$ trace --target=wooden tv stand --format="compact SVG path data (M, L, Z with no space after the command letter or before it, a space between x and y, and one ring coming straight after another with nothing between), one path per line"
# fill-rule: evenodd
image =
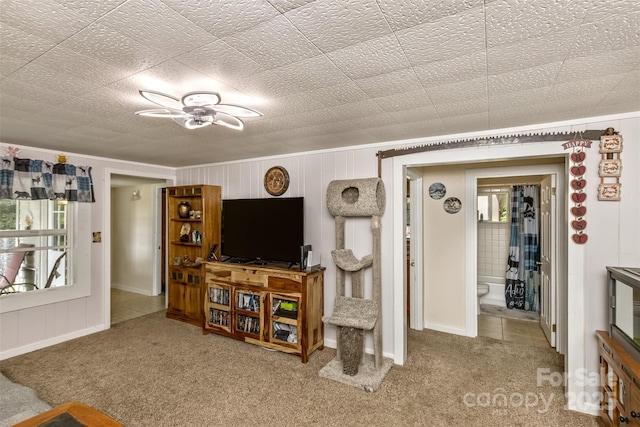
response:
M601 389L602 393L601 412L599 420L600 425L605 426L633 425L640 426L640 365L617 343L612 339L606 331L595 331L598 339L601 370Z
M315 349L324 349L323 296L323 283L324 269L306 271L274 265L240 264L220 262L205 262L204 314L205 318L203 333L211 332L268 348L300 356L303 363L307 362L309 356Z

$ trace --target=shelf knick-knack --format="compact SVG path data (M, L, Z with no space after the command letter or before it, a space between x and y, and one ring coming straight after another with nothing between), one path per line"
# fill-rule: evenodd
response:
M186 201L183 201L179 203L178 208L178 214L180 218L189 218L189 212L191 209L190 203Z

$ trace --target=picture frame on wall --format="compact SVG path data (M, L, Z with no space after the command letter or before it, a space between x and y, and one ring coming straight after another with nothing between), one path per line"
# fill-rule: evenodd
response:
M619 201L621 197L621 183L601 183L598 188L598 200L605 201Z
M601 136L600 147L600 153L620 153L622 150L622 135L607 135Z
M606 159L600 161L599 169L599 173L600 177L617 177L621 176L622 163L620 159Z

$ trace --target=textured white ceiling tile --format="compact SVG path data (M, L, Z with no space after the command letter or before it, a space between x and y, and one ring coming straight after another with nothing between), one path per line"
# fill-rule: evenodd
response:
M391 118L377 103L372 100L366 100L335 106L330 109L338 116L340 120L348 120L359 119L372 116L375 116L377 119L383 117L385 122L392 123L394 122Z
M469 81L481 77L486 77L487 71L487 65L485 51L480 51L441 61L435 61L413 67L415 71L422 83L426 87L437 86L464 81Z
M377 98L399 93L415 91L423 88L415 73L410 67L405 69L397 70L386 74L355 80L356 84L369 96L373 98Z
M61 107L66 108L70 110L92 115L98 118L109 118L117 116L124 112L128 112L134 114L135 110L132 106L129 98L129 94L124 94L112 89L100 88L92 92L81 97L76 98L61 105Z
M554 113L559 114L570 113L574 111L582 112L580 117L589 117L589 110L600 103L605 96L602 94L588 94L580 96L575 96L562 98L558 98L545 102L544 106L541 110L540 114L549 117L549 115Z
M613 90L620 91L626 91L632 93L637 93L640 88L640 65L622 77L618 84Z
M89 18L93 21L99 18L118 6L123 3L123 0L102 0L98 1L92 0L54 0L63 6Z
M220 40L188 52L176 58L180 62L210 77L224 82L233 85L240 79L244 79L250 75L257 74L266 70L266 69L247 56L239 52L221 40Z
M470 99L483 98L487 97L487 78L477 78L472 80L454 83L438 86L429 86L426 90L430 98L434 104L441 104Z
M261 109L262 113L270 118L303 112L316 110L327 107L324 100L306 92L305 92L287 96L271 99L269 103Z
M85 29L63 42L63 46L76 52L96 59L109 65L119 67L125 76L151 67L167 60L173 55L161 51L157 51L138 43L132 39L121 34L110 27L97 23Z
M0 52L6 56L10 55L16 58L27 62L41 55L56 45L55 41L47 39L25 32L6 23L0 24Z
M270 20L244 31L234 33L222 39L238 51L251 58L263 67L269 69L293 63L319 55L321 52L294 26L283 16L277 16Z
M373 126L366 129L366 131L374 137L375 137L377 142L384 142L388 141L401 140L411 138L411 134L405 129L403 125L399 124L391 124L384 126Z
M542 103L536 103L532 101L528 103L512 104L508 104L490 109L489 114L491 125L491 127L495 127L499 123L513 123L520 120L521 124L525 122L527 117L535 117L543 107Z
M274 7L281 13L285 13L289 11L305 5L316 0L268 0L270 4Z
M25 97L6 94L3 94L2 99L2 103L0 104L0 108L2 108L3 112L6 110L12 110L21 114L26 115L32 113L36 113L46 108L46 105L39 103L37 99L25 98Z
M391 26L394 31L401 30L428 22L432 22L448 16L458 14L472 8L480 8L484 5L482 0L411 0L407 1L387 0L379 0L380 7Z
M0 53L0 62L3 65L0 68L0 79L2 79L9 76L20 68L29 62L15 57L11 57L7 55ZM0 47L0 52L3 50Z
M418 108L428 107L432 105L431 100L423 88L418 90L399 93L395 93L386 96L375 98L375 102L384 110L388 112L397 112L406 110L410 110Z
M363 78L381 74L400 69L409 67L409 64L395 36L391 35L387 35L382 37L376 38L341 49L330 52L327 55L344 74L353 79Z
M70 95L66 92L54 91L44 87L39 87L28 84L20 80L10 78L0 81L0 91L3 97L6 95L10 95L39 102L48 105L56 105L76 99L76 97Z
M324 55L320 55L315 57L282 67L278 68L281 72L288 74L298 87L305 91L350 83L351 79L346 76Z
M173 56L209 43L216 40L217 38L194 23L165 5L159 0L147 0L143 1L127 1L101 19L99 24L107 26L120 34L130 38L140 45L147 46L157 51L171 52Z
M63 72L49 68L39 66L36 64L31 63L12 74L9 79L14 79L33 86L40 87L56 92L66 93L72 96L79 96L89 91L95 87L93 83Z
M525 69L521 69L499 74L489 76L488 81L489 95L493 96L499 94L518 91L538 87L545 87L550 86L554 83L562 65L562 62L557 62Z
M161 0L168 6L195 23L210 33L221 38L236 32L248 29L270 19L279 14L277 10L265 0L247 0L239 1L217 0Z
M585 15L585 10L581 2L550 0L507 0L490 3L486 7L487 17L486 21L487 47L492 48L508 44L513 44L529 38L534 38L565 29L579 26Z
M70 10L59 4L50 0L3 0L1 5L0 22L4 24L8 24L17 28L27 33L56 42L60 42L90 24L91 20L87 17Z
M580 27L580 31L570 56L572 57L593 55L595 53L612 50L616 50L640 46L640 12L636 12L621 16L609 17L596 23L585 24Z
M583 24L592 23L597 23L612 18L622 17L635 12L640 12L640 3L636 0L617 0L613 1L609 0L580 0L586 12L584 17Z
M345 104L346 103L362 101L369 98L357 85L355 82L349 81L343 83L311 90L306 92L308 94L321 101L327 107Z
M340 0L325 0L312 2L306 5L287 12L285 16L313 43L321 50L326 53L378 37L391 32L390 28L375 0L352 0L347 4Z
M548 100L552 102L559 100L592 95L601 97L615 88L622 78L623 74L615 74L613 75L602 76L594 78L557 83L552 88Z
M446 128L459 132L463 132L477 130L484 130L489 128L489 120L487 112L480 113L443 117L442 120Z
M439 117L438 119L426 120L421 120L414 122L407 123L403 123L402 126L409 134L411 138L415 138L438 135L442 135L446 129L442 121Z
M556 81L561 82L586 79L614 74L627 73L637 66L640 61L640 44L639 46L628 48L618 51L607 51L591 56L572 58L565 60Z
M420 107L412 109L400 111L389 112L389 115L394 118L396 122L401 124L403 123L412 122L420 120L430 120L435 119L439 117L439 113L434 106L428 105L430 106Z
M399 41L410 63L414 66L431 62L446 60L485 50L485 39L484 16L482 9L470 9L469 11L455 15L446 17L436 22L423 24L396 32Z
M71 50L58 45L32 62L32 64L45 68L49 68L58 72L71 75L92 83L94 87L102 86L118 80L124 77L123 71L106 63L100 61L94 58L79 54Z
M542 37L527 40L514 44L487 49L487 65L489 74L497 74L519 69L528 68L545 64L561 61L567 58L577 36L578 27L574 27L555 33L546 35Z
M435 106L438 113L441 118L456 116L464 116L477 113L486 112L488 108L486 98L479 99L474 99L450 103L444 104L436 104Z
M290 72L282 68L276 68L252 75L250 79L239 79L235 87L244 92L254 96L268 99L277 97L286 96L306 91L298 85L296 81L299 76L291 76Z
M542 104L548 97L553 87L549 86L547 87L538 87L530 89L506 92L489 96L489 104L490 112L502 109L515 107L514 111L518 111L518 108L524 105L535 104Z

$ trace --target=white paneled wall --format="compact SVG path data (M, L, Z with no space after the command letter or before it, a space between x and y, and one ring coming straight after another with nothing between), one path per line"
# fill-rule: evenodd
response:
M287 169L290 179L289 189L282 197L304 197L305 215L305 244L312 244L314 255L319 254L325 270L325 314L331 313L335 296L335 270L331 257L331 252L335 247L335 231L334 220L326 208L326 189L330 181L337 179L377 177L377 165L376 148L366 148L312 153L218 164L181 169L177 171L177 185L202 183L222 186L222 199L253 198L262 198L271 197L265 190L263 185L264 173L272 166L282 166ZM347 248L351 248L358 258L372 253L372 238L369 219L365 218L347 219L345 234L345 243ZM387 186L387 210L383 218L383 249L391 250L391 229L390 186ZM384 351L388 354L393 354L390 322L387 337L383 331ZM333 327L325 327L325 343L329 346L335 346L335 331ZM370 271L365 274L367 296L370 296L372 277ZM383 275L392 276L391 265L383 266ZM392 309L391 300L388 300L387 312ZM391 280L387 279L387 285L391 293ZM391 315L387 320L391 322Z

